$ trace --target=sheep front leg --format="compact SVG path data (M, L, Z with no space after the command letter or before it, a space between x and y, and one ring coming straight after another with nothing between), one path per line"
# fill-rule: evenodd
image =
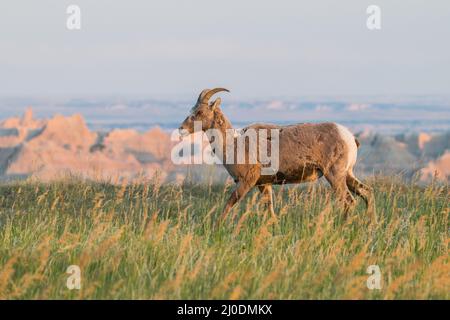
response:
M239 182L236 188L232 193L227 203L219 220L219 222L220 222L224 221L227 217L230 211L234 205L248 193L253 186L249 184L245 183Z

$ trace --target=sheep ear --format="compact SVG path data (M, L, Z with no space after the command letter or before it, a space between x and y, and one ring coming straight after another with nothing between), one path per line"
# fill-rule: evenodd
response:
M221 99L219 98L217 98L211 105L210 107L212 111L216 110L219 106L221 103Z

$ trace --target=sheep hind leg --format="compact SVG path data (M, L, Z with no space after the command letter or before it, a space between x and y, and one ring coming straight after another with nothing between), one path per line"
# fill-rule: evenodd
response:
M355 207L356 201L349 189L346 183L346 179L345 175L337 174L332 172L328 172L325 176L328 182L329 182L344 210L344 216L347 217L349 212Z
M372 188L366 185L361 182L354 176L352 172L347 173L346 181L347 185L350 190L351 191L362 198L366 204L367 212L371 219L375 222L377 221L375 204L373 192Z
M277 217L274 210L273 201L273 193L272 186L270 185L261 185L263 186L258 186L259 191L262 193L261 201L264 203L265 207L270 213L272 217L277 221Z

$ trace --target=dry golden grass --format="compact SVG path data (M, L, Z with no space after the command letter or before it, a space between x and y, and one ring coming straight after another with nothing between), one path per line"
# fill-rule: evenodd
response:
M226 199L226 186L188 186L162 185L158 183L110 185L71 180L49 184L26 182L0 186L0 299L312 299L450 299L449 236L449 187L432 184L424 187L383 179L374 179L371 183L376 191L378 223L371 223L361 204L346 221L333 201L328 187L321 184L275 188L277 219L273 219L258 202L257 194L251 194L232 213L227 223L215 228L215 222ZM380 266L382 278L382 290L369 290L366 285L368 265ZM77 264L81 269L82 290L68 290L66 268Z

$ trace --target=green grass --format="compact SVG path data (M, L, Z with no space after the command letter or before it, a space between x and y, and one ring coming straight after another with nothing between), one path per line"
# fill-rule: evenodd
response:
M449 187L432 184L424 187L379 178L368 182L375 188L378 224L370 223L362 203L348 219L343 219L332 198L328 187L321 184L276 188L275 197L278 222L274 221L258 201L258 192L251 193L232 213L232 217L220 227L213 227L230 191L225 186L179 186L158 184L117 186L75 180L46 184L28 181L0 186L0 299L323 299L450 299L449 236ZM380 266L382 290L369 290L366 285L368 265ZM81 269L81 290L68 290L66 268L77 264Z

